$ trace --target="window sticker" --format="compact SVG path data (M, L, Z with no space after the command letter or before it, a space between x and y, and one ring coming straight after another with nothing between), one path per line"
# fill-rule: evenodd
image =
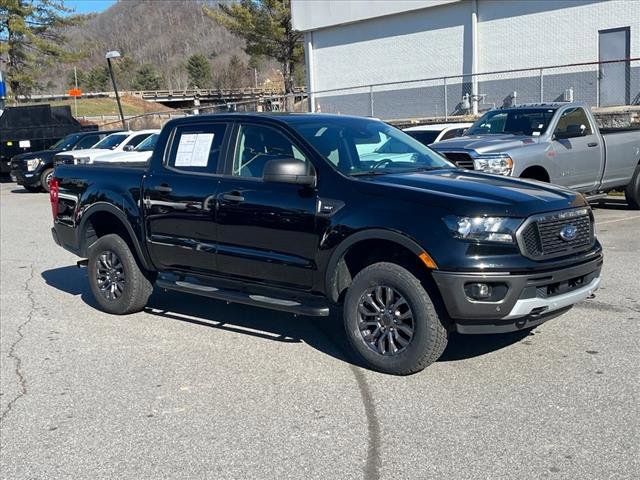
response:
M19 148L30 148L31 146L30 140L20 140L19 143Z
M211 147L214 137L214 133L198 133L194 134L182 134L176 155L174 167L206 167L208 163L209 155Z

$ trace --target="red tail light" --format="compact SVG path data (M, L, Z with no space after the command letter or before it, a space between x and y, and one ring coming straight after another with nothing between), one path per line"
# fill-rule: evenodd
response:
M53 218L55 220L58 214L59 190L59 182L57 178L53 177L50 181L49 185L50 189L50 199Z

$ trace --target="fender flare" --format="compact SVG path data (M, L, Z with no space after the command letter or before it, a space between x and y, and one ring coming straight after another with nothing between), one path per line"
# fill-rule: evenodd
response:
M350 247L361 241L370 240L384 240L396 243L408 249L418 257L426 251L415 241L406 235L394 231L382 229L366 229L355 233L342 240L334 250L329 259L325 272L325 290L330 298L333 300L337 299L338 295L333 279L338 264Z
M136 256L145 269L150 270L154 269L148 260L143 251L138 238L130 224L125 213L114 205L106 202L96 202L85 210L80 221L77 228L78 240L78 244L80 248L80 253L85 257L87 253L88 245L85 245L84 234L87 227L87 222L95 213L102 212L107 212L114 215L121 223L127 232L134 246Z

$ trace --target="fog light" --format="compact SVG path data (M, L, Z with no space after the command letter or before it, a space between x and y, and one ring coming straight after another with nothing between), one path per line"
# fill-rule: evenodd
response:
M491 297L492 293L492 288L490 285L483 283L473 283L467 285L467 295L471 298L477 300L481 300L486 299Z

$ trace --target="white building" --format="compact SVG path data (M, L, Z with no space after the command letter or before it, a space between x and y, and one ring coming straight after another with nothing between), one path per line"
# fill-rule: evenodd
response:
M309 88L316 106L320 111L373 115L387 119L451 114L465 110L481 110L508 102L518 103L574 99L601 106L631 104L640 93L640 60L597 65L574 65L582 63L640 57L640 0L338 0L334 1L292 0L293 28L304 32ZM483 74L513 69L531 69L526 71ZM540 67L571 65L553 68Z

